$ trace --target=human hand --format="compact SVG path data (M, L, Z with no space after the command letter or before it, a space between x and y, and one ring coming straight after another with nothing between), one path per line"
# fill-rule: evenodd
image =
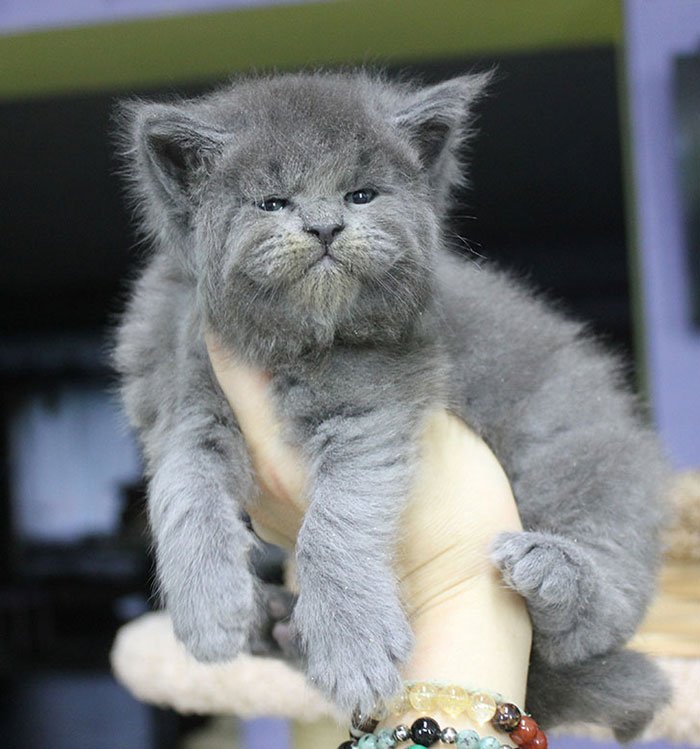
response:
M489 447L461 421L447 412L439 409L427 416L421 438L421 462L413 490L407 500L395 555L395 571L401 587L403 603L415 637L414 653L401 672L404 680L437 681L498 692L511 702L524 706L532 627L523 601L504 585L488 554L489 545L499 533L521 530L517 509L505 474ZM261 488L260 496L249 511L255 532L262 538L292 550L306 510L305 484L307 471L303 455L282 439L282 428L266 392L269 375L233 359L212 339L207 341L213 369L244 433ZM434 710L434 716L442 726L451 725L458 729L474 727L481 735L495 735L502 744L507 736L488 725L476 727L464 713L453 719ZM419 714L409 711L391 721L410 723Z

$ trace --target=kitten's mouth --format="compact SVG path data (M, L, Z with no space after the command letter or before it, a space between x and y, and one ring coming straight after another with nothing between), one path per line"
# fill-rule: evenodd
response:
M339 268L343 263L327 249L321 252L317 258L313 260L309 267L309 270L314 269L318 269L324 271L330 271Z

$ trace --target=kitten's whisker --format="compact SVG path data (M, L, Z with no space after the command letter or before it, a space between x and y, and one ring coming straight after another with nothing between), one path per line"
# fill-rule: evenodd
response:
M446 230L446 234L458 240L467 251L471 254L483 260L487 260L487 257L481 254L473 248L473 244L476 244L480 246L479 244L468 240L456 232L450 230Z
M418 302L418 298L414 290L403 283L400 276L392 272L392 267L385 275L385 277L397 282L395 286L391 286L385 282L384 278L378 277L374 279L375 283L382 288L393 303L400 303L406 309L416 308Z

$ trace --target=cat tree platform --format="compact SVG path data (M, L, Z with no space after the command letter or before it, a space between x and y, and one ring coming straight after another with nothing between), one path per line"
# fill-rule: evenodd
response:
M111 656L113 669L119 681L137 698L145 702L189 714L233 715L243 718L271 716L292 720L295 746L332 749L347 736L339 714L304 678L302 674L281 660L244 655L226 664L207 665L197 662L174 637L170 620L164 612L148 613L122 627L116 638ZM662 571L659 594L631 646L655 657L671 682L674 694L671 703L659 712L643 736L643 741L660 740L692 746L700 745L700 474L688 474L679 481L674 496L678 510L676 522L668 536L668 556ZM596 727L576 725L560 729L557 733L612 740L610 734Z

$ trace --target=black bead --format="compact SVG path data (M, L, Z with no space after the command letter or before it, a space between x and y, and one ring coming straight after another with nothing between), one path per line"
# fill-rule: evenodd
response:
M501 703L497 708L495 716L492 720L492 724L497 728L503 731L511 732L517 728L520 722L522 715L518 707L511 703Z
M431 746L439 741L441 732L439 724L431 718L423 717L416 720L411 727L411 737L415 744L426 747Z
M346 741L341 744L338 748L339 749L356 749L357 744L351 741Z

